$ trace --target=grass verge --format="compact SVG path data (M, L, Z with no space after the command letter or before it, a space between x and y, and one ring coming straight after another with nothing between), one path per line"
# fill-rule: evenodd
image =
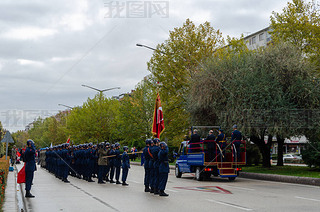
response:
M270 174L284 175L291 176L305 177L320 178L320 169L316 169L307 167L299 166L272 166L271 168L267 168L260 166L250 166L246 167L242 167L242 171L245 172L257 173Z

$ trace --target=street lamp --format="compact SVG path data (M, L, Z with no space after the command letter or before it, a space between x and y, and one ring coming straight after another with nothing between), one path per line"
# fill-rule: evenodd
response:
M162 53L163 54L168 54L164 52L151 47L141 44L136 44L136 46L141 47L147 48L150 49L154 51L158 51Z
M73 109L73 107L66 105L62 104L58 104L59 106L63 106L70 109Z
M101 93L101 94L106 91L117 89L120 89L120 87L117 87L105 89L101 90L87 85L83 85L81 86L86 87L97 91Z

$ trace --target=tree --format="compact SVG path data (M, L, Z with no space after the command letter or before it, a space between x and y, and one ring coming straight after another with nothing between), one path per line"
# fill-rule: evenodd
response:
M314 67L304 60L300 53L294 46L279 44L276 46L270 46L267 48L245 53L240 56L238 51L223 57L216 57L207 63L207 71L194 78L190 94L189 109L193 117L198 123L227 126L231 126L236 123L241 126L242 133L258 146L263 157L263 166L270 167L270 148L272 136L276 136L280 142L292 136L303 135L306 130L316 128L319 122L318 117L313 109L318 109L320 101L320 92L317 86L311 71ZM282 152L279 151L279 165L283 165L282 160ZM265 141L265 136L268 136L267 143Z
M169 38L163 43L158 45L157 48L148 64L148 70L152 73L151 77L154 82L158 82L161 86L159 92L161 97L163 109L165 116L165 123L166 129L164 132L164 136L170 140L174 140L180 143L181 139L183 139L190 126L190 115L186 109L185 100L190 86L191 80L197 73L201 71L201 65L202 61L209 57L211 57L218 48L224 45L224 41L221 32L211 27L209 22L206 22L197 26L191 21L187 19L183 26L170 31Z
M27 141L29 137L28 132L27 132L23 130L19 130L19 131L12 133L12 136L15 142L16 147L18 148L22 148L26 145L26 141Z
M120 108L119 129L121 133L124 144L131 145L135 142L135 143L139 143L139 146L143 146L144 142L147 138L152 138L151 127L152 129L152 121L154 109L154 103L156 96L154 87L147 78L140 82L137 86L135 90L130 94L126 94L120 101Z
M77 144L91 142L95 143L102 142L106 140L111 141L117 140L118 132L117 127L119 112L119 102L120 101L104 97L103 93L99 93L92 99L88 98L88 100L84 103L82 107L78 107L73 109L70 114L67 118L67 132L71 137L73 141Z
M293 0L292 2L288 2L287 6L283 9L282 13L273 12L270 18L271 22L271 29L270 33L272 36L272 40L276 43L284 41L288 42L298 47L298 49L304 53L311 61L316 63L319 68L320 62L320 57L319 53L320 47L320 17L319 6L315 0L313 0L310 2L306 2L303 0Z

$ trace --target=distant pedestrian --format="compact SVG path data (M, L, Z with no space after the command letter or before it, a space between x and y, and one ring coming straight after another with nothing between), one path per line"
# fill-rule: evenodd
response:
M27 147L24 153L25 162L26 164L25 168L26 178L26 183L25 187L26 193L25 197L30 198L36 197L30 193L31 188L33 180L34 174L35 169L36 171L36 165L35 161L36 149L33 141L29 139L27 142Z
M11 166L12 166L16 163L17 155L17 150L15 144L12 148L11 153Z

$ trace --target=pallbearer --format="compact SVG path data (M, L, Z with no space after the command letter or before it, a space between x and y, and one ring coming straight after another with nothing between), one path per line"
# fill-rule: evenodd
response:
M167 183L169 171L169 165L168 152L168 148L166 143L165 142L161 142L160 144L160 148L161 148L158 154L160 164L159 167L159 190L160 196L170 196L164 192Z
M122 185L124 186L128 186L128 184L126 182L127 177L130 166L130 162L129 157L127 153L128 152L128 148L129 147L125 146L123 148L124 151L122 155Z

